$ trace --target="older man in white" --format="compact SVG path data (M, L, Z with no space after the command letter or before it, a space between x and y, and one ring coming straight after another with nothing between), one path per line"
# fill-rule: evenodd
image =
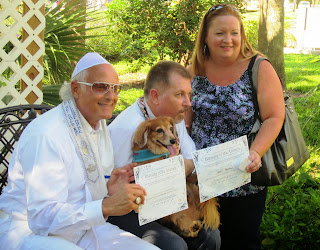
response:
M108 216L123 215L133 210L138 212L138 205L134 202L138 196L144 202L145 191L141 186L129 183L133 180L132 168L136 165L130 164L113 171L113 152L110 136L104 119L110 118L117 102L120 89L117 73L110 63L96 53L88 53L78 62L72 75L70 84L65 84L60 93L64 101L57 107L38 117L27 126L20 139L11 158L9 169L8 184L0 198L0 249L128 249L128 245L133 249L157 249L157 248L107 222Z

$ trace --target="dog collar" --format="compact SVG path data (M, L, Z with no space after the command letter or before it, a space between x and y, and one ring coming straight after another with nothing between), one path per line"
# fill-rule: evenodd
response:
M165 156L165 158L168 158L169 154L169 152L164 154L160 154L160 155L152 153L149 149L144 149L137 151L133 151L133 162L141 162L154 159L159 158L163 156Z

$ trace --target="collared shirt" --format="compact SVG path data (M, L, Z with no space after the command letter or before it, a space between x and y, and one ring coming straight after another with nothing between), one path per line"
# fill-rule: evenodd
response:
M120 113L117 117L108 127L111 136L113 147L114 155L115 167L121 167L132 162L133 156L132 148L133 144L133 136L137 127L141 122L145 121L145 117L140 108L137 101L125 110ZM180 152L185 159L192 159L192 155L191 153L195 151L195 145L194 143L188 134L186 129L184 119L178 124L176 126L180 142ZM149 110L146 111L150 117Z
M144 103L148 114L150 119L153 119L157 117L153 114L153 113L148 105L146 100L145 99L144 97Z

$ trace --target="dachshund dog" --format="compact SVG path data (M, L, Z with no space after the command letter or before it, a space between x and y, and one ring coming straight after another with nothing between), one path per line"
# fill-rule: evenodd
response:
M133 146L134 162L138 162L138 165L140 165L156 161L166 158L170 155L174 156L179 154L179 140L176 129L174 120L170 117L162 116L154 119L143 121L138 127L133 138ZM160 224L164 225L183 237L196 237L202 228L206 229L210 228L213 230L219 227L220 221L220 216L218 210L218 204L216 199L214 198L200 204L199 189L195 182L188 182L197 179L193 174L193 178L188 178L186 183L187 193L188 209L173 214L165 217L159 220ZM140 154L146 154L148 157L140 157Z

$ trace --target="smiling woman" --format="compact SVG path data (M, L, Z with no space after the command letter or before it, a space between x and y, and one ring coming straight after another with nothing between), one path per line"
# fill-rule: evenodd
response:
M190 74L194 77L191 84L193 92L191 105L192 109L187 114L185 120L191 131L191 136L195 143L197 150L223 143L248 134L252 129L255 119L255 113L251 80L250 69L259 55L259 53L253 49L246 36L239 11L232 4L218 4L208 10L201 22L191 65L188 67ZM219 198L221 221L220 226L222 249L260 249L260 243L259 228L263 213L267 191L265 187L249 183L222 194ZM274 69L268 62L259 66L258 89L258 102L263 121L259 135L251 145L249 151L248 164L245 168L247 172L252 173L260 169L261 157L273 143L281 128L284 118L284 104L281 85L280 81Z

